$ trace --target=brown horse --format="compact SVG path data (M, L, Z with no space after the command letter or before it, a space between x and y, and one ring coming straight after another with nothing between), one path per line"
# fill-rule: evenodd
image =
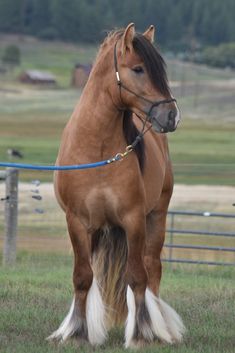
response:
M179 342L182 338L184 327L178 314L158 296L162 269L160 256L164 241L167 210L173 187L173 179L166 134L162 132L175 131L180 115L175 100L171 95L166 75L164 62L158 51L153 45L154 27L152 26L143 34L136 33L132 22L126 29L113 32L106 38L100 49L88 81L77 106L64 131L57 161L58 165L89 163L107 159L123 151L132 143L123 159L104 167L80 171L55 172L55 190L58 201L65 213L69 232L74 252L74 270L73 274L74 298L69 312L59 328L49 338L64 341L71 336L88 341L93 345L101 344L106 340L108 330L112 325L122 323L126 316L125 347L139 346L156 340L169 343Z

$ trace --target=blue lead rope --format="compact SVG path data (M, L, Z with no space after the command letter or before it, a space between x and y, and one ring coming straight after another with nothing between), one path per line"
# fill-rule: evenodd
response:
M113 158L108 160L100 161L100 162L84 164L76 165L55 166L35 165L18 163L2 162L0 162L0 167L7 167L20 169L41 170L49 171L48 170L52 171L65 170L74 170L89 169L104 166L112 163L121 159L118 155Z
M52 171L74 170L89 169L103 166L111 164L111 163L119 161L126 157L127 155L133 151L134 146L130 145L129 144L126 148L124 153L117 153L116 156L110 159L93 163L84 164L76 165L54 166L38 165L37 165L18 163L4 162L0 162L0 167L7 167L21 169L37 170ZM138 135L136 139L137 139L139 135Z

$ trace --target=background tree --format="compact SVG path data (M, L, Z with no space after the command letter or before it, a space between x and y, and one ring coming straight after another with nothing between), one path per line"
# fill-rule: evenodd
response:
M61 39L66 41L85 42L98 42L103 36L103 30L126 26L131 21L135 22L138 30L143 31L150 24L154 24L157 29L158 42L163 46L176 51L191 47L193 43L199 43L203 46L212 45L218 45L222 43L235 41L235 23L234 19L235 5L235 0L161 0L128 0L122 1L110 0L15 0L0 0L0 32L30 34L44 37Z
M2 57L2 59L3 63L8 65L15 66L20 65L20 50L17 46L13 45L9 45L11 46L7 46Z

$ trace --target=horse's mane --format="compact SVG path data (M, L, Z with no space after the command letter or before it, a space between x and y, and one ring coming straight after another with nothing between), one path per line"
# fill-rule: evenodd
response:
M170 91L167 78L166 69L166 64L158 49L143 35L139 33L136 33L133 40L133 47L135 51L139 56L142 60L145 66L150 79L154 87L156 87L163 95L168 96L170 95ZM123 131L127 144L131 144L139 133L139 131L133 122L132 113L128 108L124 113ZM144 141L143 139L135 146L135 151L137 155L141 170L142 172L144 168L145 156L145 150ZM111 42L119 40L123 34L125 30L122 29L110 32L101 46L105 46Z
M128 145L132 144L139 133L138 129L133 122L132 113L130 110L125 110L124 112L123 125L123 130L127 145ZM141 171L143 172L145 160L145 148L144 141L142 138L138 143L135 148L135 152L137 156L139 163Z

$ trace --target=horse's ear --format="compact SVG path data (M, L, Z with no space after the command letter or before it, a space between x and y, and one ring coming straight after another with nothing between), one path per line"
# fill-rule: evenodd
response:
M126 28L122 39L122 54L125 54L127 49L129 49L131 52L133 49L133 44L132 44L135 33L135 27L134 23L130 23Z
M154 41L155 27L152 25L142 34L145 36L146 40L147 38L152 44Z

